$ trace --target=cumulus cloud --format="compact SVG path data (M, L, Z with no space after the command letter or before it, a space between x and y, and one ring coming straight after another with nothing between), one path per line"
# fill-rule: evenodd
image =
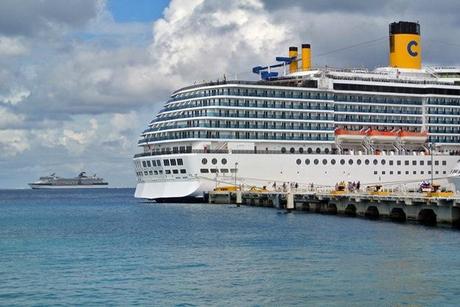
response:
M3 129L9 129L9 128L21 126L25 119L25 116L21 114L17 114L11 111L4 107L0 106L0 132L2 128Z
M29 149L31 144L27 140L27 133L22 130L8 129L6 130L0 130L0 158L11 158Z
M14 38L9 37L5 36L0 36L0 56L6 57L11 56L16 56L25 55L28 51L27 47L25 45L21 39L16 37Z

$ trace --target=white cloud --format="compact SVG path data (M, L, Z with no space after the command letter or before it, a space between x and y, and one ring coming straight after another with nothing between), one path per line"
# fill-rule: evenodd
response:
M11 88L9 93L5 95L0 95L0 102L2 102L6 104L15 105L23 101L29 97L31 93L30 91L24 88L20 87L19 88L15 87L16 88Z
M5 56L3 57L12 56L19 56L24 55L28 53L28 49L27 48L20 38L14 37L15 38L4 36L0 36L0 56Z
M25 116L21 114L16 114L12 112L6 108L0 106L0 132L2 128L3 129L8 129L14 127L16 127L22 125L25 119Z
M0 157L13 157L29 149L30 149L30 144L28 141L26 132L21 130L7 129L9 130L0 130Z

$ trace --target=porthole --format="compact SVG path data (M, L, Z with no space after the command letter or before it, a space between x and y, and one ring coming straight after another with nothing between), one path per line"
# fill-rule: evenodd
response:
M310 160L308 159L306 159L305 162L306 165L309 165L310 164Z
M331 162L332 165L335 165L336 164L336 160L334 159L332 159Z
M353 165L353 160L351 159L349 159L348 163L350 164L348 165Z
M286 148L284 147L281 148L281 153L286 153Z
M213 158L211 162L212 162L213 165L217 164L217 159L215 158Z
M318 159L314 159L314 163L316 166L319 162L319 160Z
M316 153L319 154L321 153L321 149L320 148L316 148Z
M327 163L327 159L323 159L322 161L323 165L326 165Z
M371 164L370 163L369 159L365 159L365 164L367 165Z
M386 160L382 159L381 162L382 165L385 165L386 164Z
M374 165L377 165L378 164L378 160L376 159L374 159L373 162Z
M345 164L345 160L343 159L341 159L340 162L341 165L344 165Z
M221 162L223 165L227 164L227 159L223 158L221 161Z
M357 161L357 165L361 165L362 162L359 158Z
M300 165L301 163L301 159L297 159L296 162L297 165Z
M202 162L203 165L207 164L207 159L205 158L203 158L201 162Z
M295 153L295 148L293 147L290 148L290 153Z
M301 147L298 149L299 153L303 153L304 151L305 150Z
M329 154L330 151L329 148L325 148L324 152L327 154Z
M311 154L313 152L312 148L308 148L307 151L307 153Z

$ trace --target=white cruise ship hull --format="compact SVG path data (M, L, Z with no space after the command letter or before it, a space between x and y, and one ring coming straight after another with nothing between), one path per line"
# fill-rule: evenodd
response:
M284 184L297 183L299 187L333 188L339 181L360 182L362 187L380 184L386 187L397 188L401 190L416 190L422 181L430 181L432 168L435 182L454 190L460 190L460 182L457 177L452 175L459 157L446 155L433 156L433 169L430 165L431 156L416 155L353 155L309 154L178 154L168 155L143 157L135 160L168 160L181 158L183 162L182 166L165 166L146 168L142 168L143 174L154 174L142 176L136 187L135 198L160 199L193 197L202 198L208 192L213 190L216 186L233 185L236 179L237 184L248 188L252 186L260 187L265 186L270 190L275 182L278 188ZM185 169L187 174L153 175L157 173L164 173L175 170ZM217 169L217 173L211 173L211 169ZM202 159L206 159L207 163L203 164ZM212 164L213 158L216 164ZM203 169L208 171L203 173Z

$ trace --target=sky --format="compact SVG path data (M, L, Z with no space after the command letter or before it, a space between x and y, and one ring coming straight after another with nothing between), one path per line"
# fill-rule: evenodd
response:
M252 78L250 71L254 65L273 63L275 56L287 55L288 46L311 43L313 65L352 68L387 66L388 55L388 24L398 20L419 21L421 25L424 65L459 66L460 36L460 2L456 0L349 0L294 0L288 1L266 0L48 0L1 0L0 5L0 188L27 188L27 183L54 172L61 176L73 176L82 171L103 176L114 187L135 187L135 180L132 156L142 150L136 146L139 136L173 91L183 86L206 80L215 80L222 77L243 79ZM373 41L355 48L343 48L367 41Z

